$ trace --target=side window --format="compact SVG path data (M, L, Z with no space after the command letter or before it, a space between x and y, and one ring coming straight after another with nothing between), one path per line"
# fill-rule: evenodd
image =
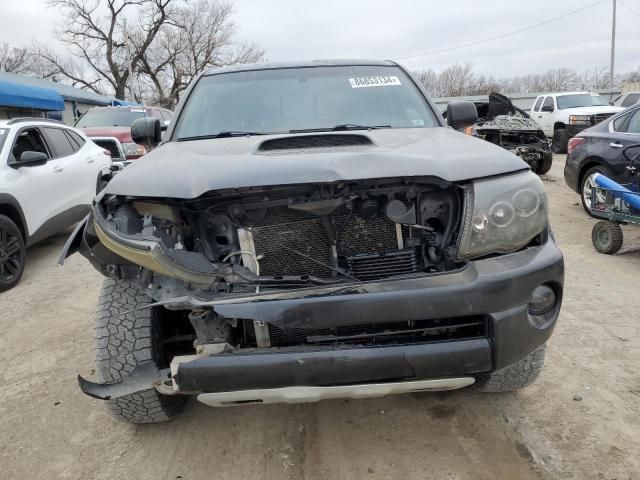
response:
M37 128L29 128L23 130L19 133L14 141L14 144L11 151L14 161L19 162L22 154L27 151L32 151L45 153L50 159L50 155L40 132Z
M621 105L623 107L628 107L633 105L637 103L640 99L640 93L631 93L624 99Z
M81 136L74 132L70 130L63 130L69 139L73 148L74 152L76 152L81 149L85 142L85 141Z
M72 155L75 151L69 139L65 133L61 128L44 127L43 129L46 136L53 151L53 158L63 157Z
M538 98L533 109L534 111L538 112L543 101L544 97L543 98L542 96Z
M627 128L627 133L640 134L640 109L637 109L632 115L629 121Z
M551 111L553 111L554 107L554 102L553 97L549 96L545 99L543 106L544 107L551 107Z
M613 130L616 132L623 132L625 131L624 126L626 122L629 117L629 114L625 114L613 120Z

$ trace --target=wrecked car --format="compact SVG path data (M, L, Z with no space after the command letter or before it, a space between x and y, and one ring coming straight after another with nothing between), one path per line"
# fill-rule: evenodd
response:
M478 112L478 121L473 125L465 128L464 132L470 135L481 138L504 148L521 157L531 168L534 172L541 175L547 173L551 168L553 155L546 137L538 124L524 111L514 106L509 98L497 93L491 93L488 102L474 102Z
M264 64L209 70L189 86L162 143L157 119L137 119L131 127L134 141L161 145L115 177L94 201L91 214L78 226L65 245L60 261L78 250L105 278L96 314L96 379L78 378L84 393L107 401L114 415L137 424L166 421L183 409L189 395L210 406L369 397L408 392L457 389L472 385L484 392L514 391L533 383L543 366L545 346L559 315L563 291L563 258L549 230L546 196L541 181L520 158L503 149L455 130L476 123L476 107L467 101L448 105L448 125L415 79L401 66L389 61L319 61L293 64Z

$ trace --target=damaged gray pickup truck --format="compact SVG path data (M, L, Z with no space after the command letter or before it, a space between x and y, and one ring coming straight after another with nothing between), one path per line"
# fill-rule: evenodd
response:
M542 368L546 342L555 327L563 292L563 258L549 230L546 195L541 181L519 157L499 147L456 131L477 121L475 105L465 102L449 104L447 125L421 87L403 68L391 62L353 61L244 66L208 71L195 80L184 95L162 144L158 119L139 119L132 125L133 140L158 147L115 177L94 201L92 212L76 229L63 250L61 260L78 250L106 277L96 312L97 380L78 379L86 394L106 400L115 415L135 423L161 422L179 413L190 395L210 406L225 406L251 403L302 402L460 388L472 385L485 392L514 391L533 382Z

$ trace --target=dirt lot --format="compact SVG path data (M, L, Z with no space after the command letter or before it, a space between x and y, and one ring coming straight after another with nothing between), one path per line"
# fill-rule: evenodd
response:
M589 239L593 220L587 217L562 179L563 159L558 156L547 182L553 227L566 259L566 292L562 315L548 351L547 366L537 384L517 394L489 395L469 391L401 396L359 401L329 401L307 405L249 406L215 410L194 402L180 419L167 424L134 427L111 419L101 402L84 396L76 385L76 373L91 374L92 365L93 312L101 278L80 255L73 257L63 269L54 263L65 238L64 234L30 249L28 267L21 285L0 298L0 479L229 479L233 478L420 479L640 479L640 300L638 296L640 250L612 257L596 254ZM640 246L640 229L627 228L626 247Z

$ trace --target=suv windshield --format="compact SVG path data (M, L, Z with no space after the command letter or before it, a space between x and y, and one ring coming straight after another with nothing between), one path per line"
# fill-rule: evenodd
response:
M261 134L308 130L355 129L368 126L382 128L421 128L438 126L438 122L425 99L409 77L400 68L393 66L328 66L273 69L217 74L202 77L193 89L177 123L174 138L183 139L214 136L224 132Z
M558 109L560 110L577 107L605 106L608 104L597 94L592 94L587 93L581 94L562 95L557 97L557 101Z
M86 112L78 121L74 126L78 128L99 127L117 126L130 127L134 120L151 115L143 109L135 109L130 110L126 109L93 109Z

